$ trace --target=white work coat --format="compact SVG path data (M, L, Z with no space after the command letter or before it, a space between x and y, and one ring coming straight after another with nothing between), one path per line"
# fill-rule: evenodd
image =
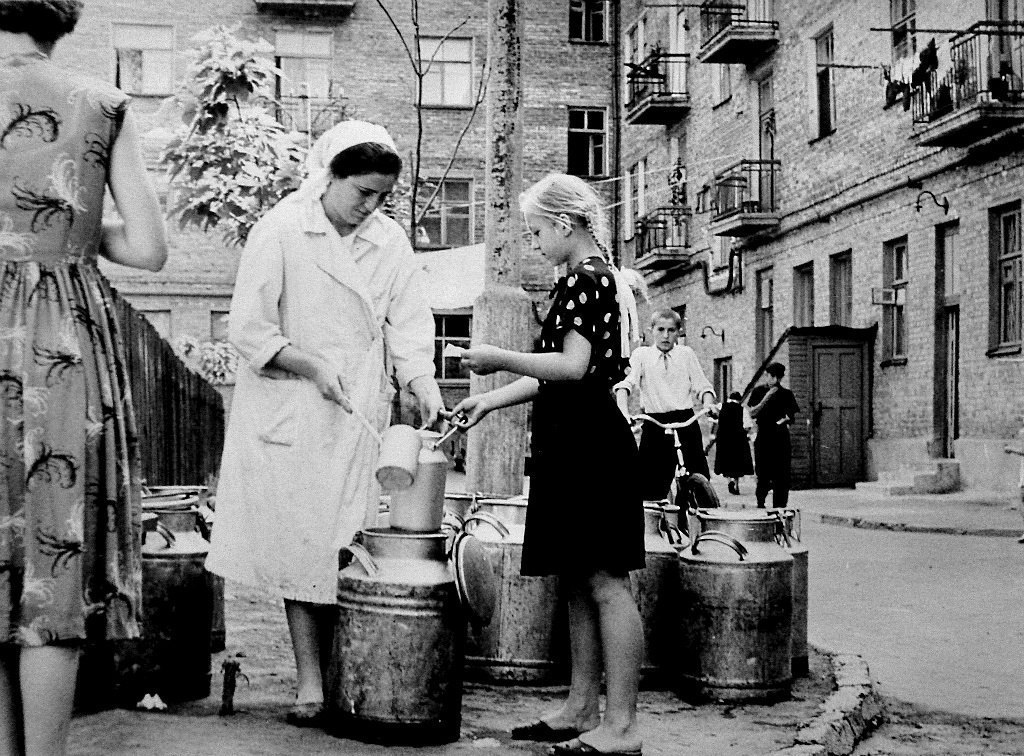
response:
M216 496L216 518L207 568L218 575L269 589L284 598L327 605L335 602L338 551L363 527L374 525L381 495L374 474L379 448L376 440L352 415L322 396L312 381L267 365L288 344L340 367L345 390L352 402L381 431L388 425L393 392L387 367L393 368L402 386L421 376L433 376L434 323L422 279L423 273L399 224L375 212L348 237L340 237L327 219L319 201L308 202L291 195L276 206L253 228L242 256L229 317L229 338L243 357L237 375Z

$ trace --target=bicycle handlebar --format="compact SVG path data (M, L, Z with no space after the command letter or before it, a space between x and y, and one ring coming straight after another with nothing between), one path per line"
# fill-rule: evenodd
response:
M703 409L699 412L694 413L693 417L686 421L674 423L664 423L653 418L645 414L640 414L632 416L632 421L648 421L667 431L678 430L689 426L705 415L709 414L709 409Z

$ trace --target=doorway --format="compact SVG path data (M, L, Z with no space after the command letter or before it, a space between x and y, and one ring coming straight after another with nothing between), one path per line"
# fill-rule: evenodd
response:
M960 395L959 388L960 364L960 282L958 254L959 223L955 222L936 227L936 282L934 411L933 415L934 437L934 455L949 458L955 458L955 443L959 435Z
M837 346L815 345L812 349L812 434L813 476L815 485L822 487L834 487L853 486L861 477L863 470L863 440L864 436L862 404L864 399L862 349L857 346Z

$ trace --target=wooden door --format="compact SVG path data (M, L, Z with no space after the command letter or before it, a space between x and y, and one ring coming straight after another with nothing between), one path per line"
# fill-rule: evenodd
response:
M864 453L863 413L864 351L859 345L845 346L817 346L812 349L812 405L810 409L812 420L812 437L813 485L823 487L853 486L862 476Z
M959 435L959 307L946 307L943 315L944 359L942 363L942 374L939 378L940 389L943 393L941 400L944 409L940 434L943 457L954 458L954 442Z

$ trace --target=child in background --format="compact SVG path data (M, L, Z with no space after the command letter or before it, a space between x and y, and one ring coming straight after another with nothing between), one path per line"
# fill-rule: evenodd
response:
M664 423L683 422L693 417L695 403L702 403L705 410L714 411L715 394L692 348L678 343L682 323L679 314L672 309L654 312L651 321L652 346L640 346L631 354L629 374L614 387L617 402L622 414L628 418L628 395L638 389L643 412ZM637 482L644 500L657 501L667 497L677 466L673 437L655 424L644 421L640 444L640 476ZM679 432L684 461L689 472L710 478L700 427L695 423Z
M521 568L522 575L559 575L568 597L572 681L566 701L534 722L513 728L512 739L557 742L548 753L556 754L592 752L639 755L642 744L635 713L644 634L627 573L645 566L642 500L635 486L637 450L629 425L616 406L611 387L623 377L629 349L630 321L635 322L635 302L620 273L611 267L607 229L597 194L582 178L551 173L519 197L534 246L553 266L565 264L568 272L557 284L553 303L542 327L540 353L520 353L480 343L466 351L462 362L479 375L504 370L524 376L510 384L463 400L452 411L465 414L468 429L493 410L533 400L534 451ZM599 702L603 673L607 703L602 719ZM567 533L577 546L566 548Z
M741 393L732 391L727 401L723 403L719 416L716 443L715 473L730 479L727 490L734 495L739 495L739 478L754 473L748 434L749 425L746 420L744 408L741 403Z

